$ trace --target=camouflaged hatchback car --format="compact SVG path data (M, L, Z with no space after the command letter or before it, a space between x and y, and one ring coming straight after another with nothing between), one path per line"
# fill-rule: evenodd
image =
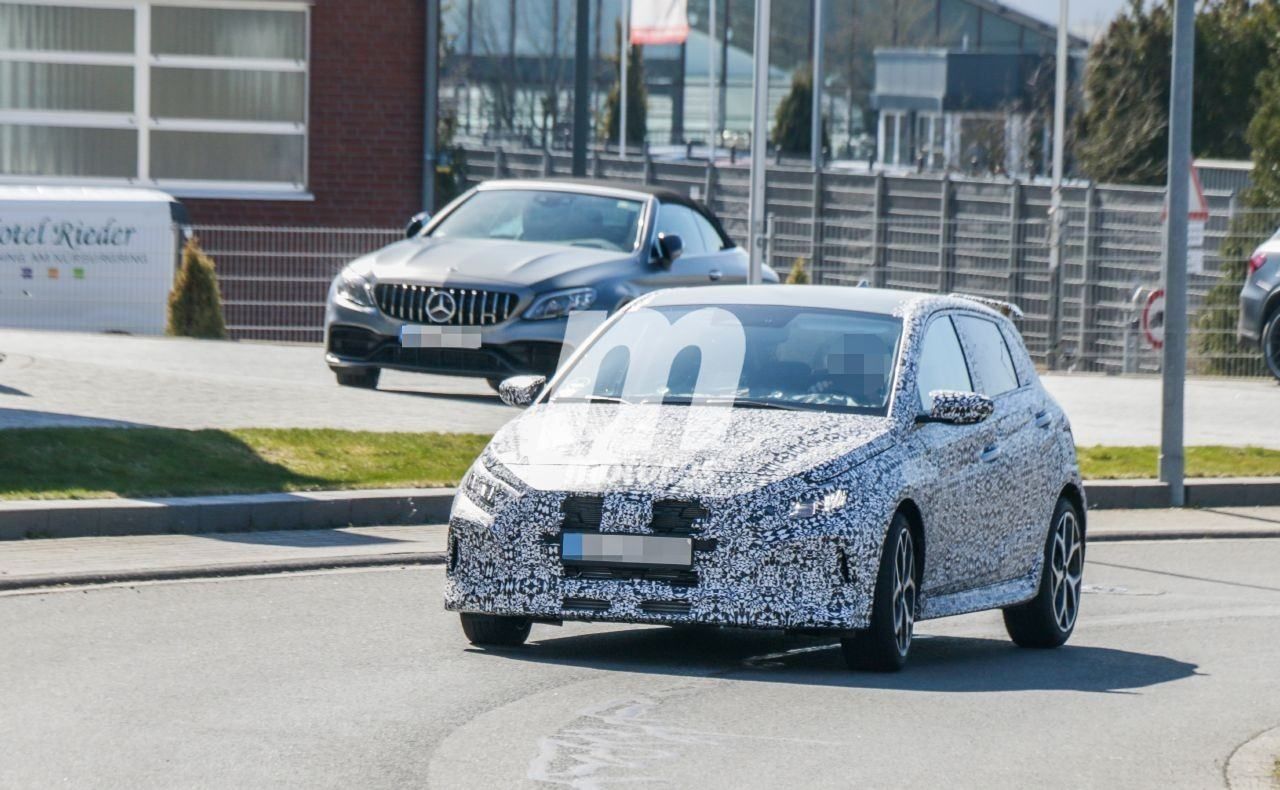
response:
M728 286L654 292L608 318L550 382L528 375L503 382L504 401L530 407L498 433L468 473L455 499L449 525L446 607L460 612L464 632L476 644L517 645L527 639L532 624L571 620L743 627L838 635L850 666L891 671L904 665L916 621L999 607L1016 644L1051 648L1069 639L1079 609L1085 533L1085 502L1068 418L1042 387L1012 320L979 300L860 288L776 286Z

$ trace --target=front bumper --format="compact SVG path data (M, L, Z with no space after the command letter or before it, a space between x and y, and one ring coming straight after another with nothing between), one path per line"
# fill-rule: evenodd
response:
M450 522L445 604L449 610L522 617L551 622L571 620L661 624L694 624L769 629L846 631L868 627L883 530L870 526L862 530L847 521L842 528L799 529L754 518L723 505L709 507L709 516L697 532L692 570L682 573L628 569L582 569L564 565L559 557L563 493L531 491L490 520L459 492ZM630 495L606 495L601 531L659 534L650 527L633 526L654 500Z
M333 369L375 367L451 375L496 378L532 373L549 376L555 371L562 353L567 320L525 321L517 315L497 325L469 328L480 334L480 348L405 348L400 343L400 331L407 323L374 310L362 310L331 300L326 309L325 339L326 363Z

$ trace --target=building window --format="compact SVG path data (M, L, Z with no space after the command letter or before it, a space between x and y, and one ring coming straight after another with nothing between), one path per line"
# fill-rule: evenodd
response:
M218 195L255 197L306 193L309 33L309 6L296 2L220 2L216 0L77 0L75 5L39 1L0 2L0 181L147 185L185 196Z

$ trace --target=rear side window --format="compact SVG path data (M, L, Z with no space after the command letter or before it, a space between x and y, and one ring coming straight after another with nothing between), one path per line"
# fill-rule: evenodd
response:
M695 211L690 213L692 213L696 224L703 238L705 246L707 251L712 252L721 250L724 246L723 240L718 232L709 220L702 214Z
M923 410L927 412L932 408L931 392L941 390L966 392L974 390L963 352L951 319L945 315L929 323L921 348L917 374L917 381L920 400Z
M996 323L985 319L971 316L958 316L954 319L959 323L968 343L968 357L981 393L993 397L1018 388L1019 384L1015 366L1004 337Z

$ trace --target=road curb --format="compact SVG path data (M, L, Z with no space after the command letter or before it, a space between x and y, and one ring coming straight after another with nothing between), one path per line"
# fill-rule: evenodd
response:
M447 522L455 488L329 491L148 499L61 500L28 500L0 501L0 540L162 534L179 534L294 529L317 529L356 526L431 524Z
M1185 485L1185 506L1194 508L1227 507L1280 506L1280 478L1201 478L1187 481ZM1169 484L1154 480L1098 480L1084 482L1089 509L1161 509L1170 507Z
M325 558L302 558L186 567L37 575L0 579L0 592L73 586L231 577L333 569L444 564L445 552L405 552L396 554L337 556Z

